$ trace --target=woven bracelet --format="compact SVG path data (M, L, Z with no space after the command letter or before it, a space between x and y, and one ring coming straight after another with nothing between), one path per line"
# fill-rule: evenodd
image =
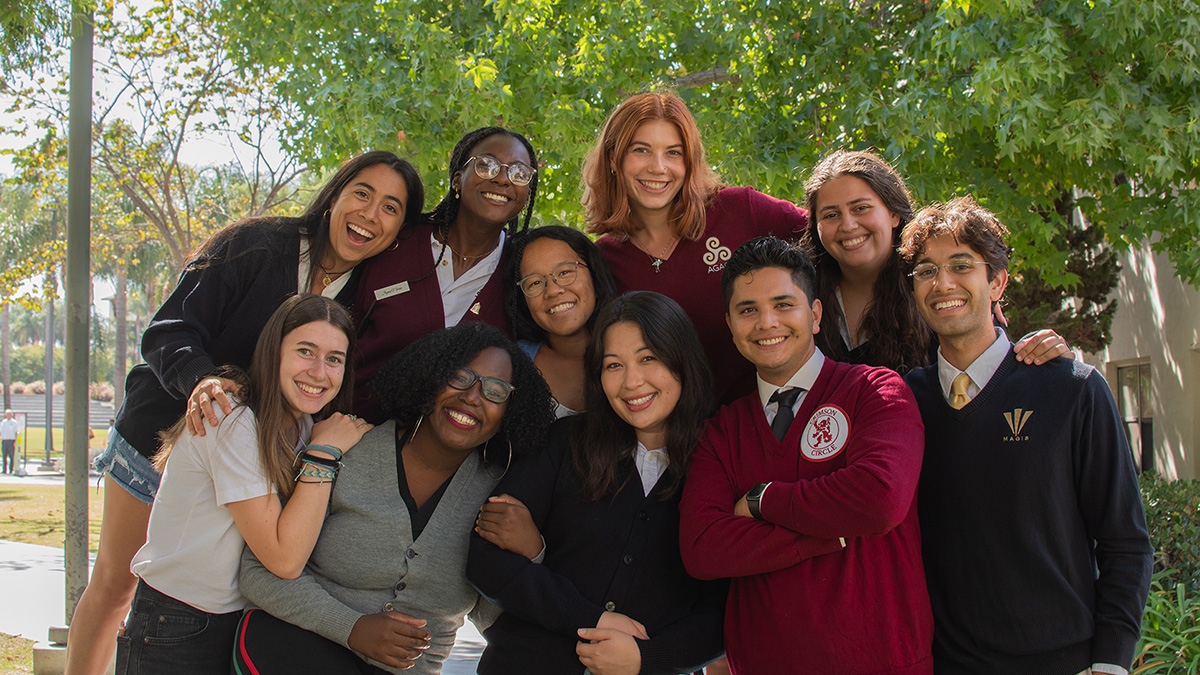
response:
M299 481L301 477L309 477L327 479L333 479L337 477L337 473L335 472L322 471L318 469L309 468L305 468L298 473L295 480Z

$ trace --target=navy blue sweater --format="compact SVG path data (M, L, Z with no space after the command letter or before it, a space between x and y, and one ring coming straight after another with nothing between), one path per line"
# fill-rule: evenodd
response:
M1010 351L986 387L962 410L951 409L940 389L936 365L913 371L906 378L918 401L926 431L925 457L919 487L919 510L925 567L935 620L935 672L940 675L1002 673L1073 675L1097 662L1130 667L1151 577L1152 552L1131 454L1111 393L1101 375L1087 365L1062 357L1042 366L1021 365Z

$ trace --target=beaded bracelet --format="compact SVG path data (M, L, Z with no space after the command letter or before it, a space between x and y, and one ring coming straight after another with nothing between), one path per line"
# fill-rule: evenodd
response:
M335 461L342 460L344 452L335 446L323 444L309 444L305 447L305 451L317 451L324 452L331 455Z

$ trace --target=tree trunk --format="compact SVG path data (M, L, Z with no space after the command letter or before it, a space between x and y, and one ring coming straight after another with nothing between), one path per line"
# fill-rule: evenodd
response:
M114 396L113 400L114 410L118 410L123 402L125 378L127 371L127 304L128 282L124 265L118 267L115 284L113 300L113 314L115 321L115 332L113 370L112 382L114 390Z

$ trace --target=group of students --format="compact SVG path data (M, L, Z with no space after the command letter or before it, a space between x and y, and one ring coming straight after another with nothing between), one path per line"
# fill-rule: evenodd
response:
M240 672L439 672L466 617L476 621L488 642L479 673L557 673L824 672L933 672L932 627L914 498L921 467L921 413L898 375L939 362L938 342L918 299L900 237L914 213L904 182L874 153L837 151L820 162L805 187L806 210L746 187L724 187L706 163L698 129L681 98L651 92L631 97L613 110L583 168L588 236L569 227L529 227L538 189L538 156L525 136L497 126L471 131L451 151L448 193L426 214L421 180L411 165L388 152L369 152L346 161L299 217L246 220L220 231L196 253L143 337L144 364L133 369L108 448L97 463L108 479L99 556L68 637L68 675L104 672L117 645L118 672ZM1069 352L1059 336L1043 330L1004 348L1006 362L1040 365ZM953 263L934 263L935 284L963 272ZM773 393L798 377L810 394Z

